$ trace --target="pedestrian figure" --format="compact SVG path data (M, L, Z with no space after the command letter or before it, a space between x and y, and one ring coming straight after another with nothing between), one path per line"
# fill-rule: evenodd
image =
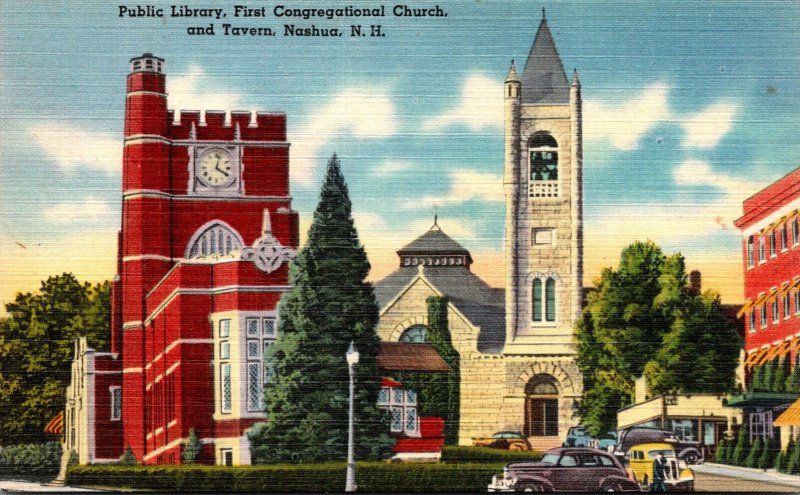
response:
M653 476L652 491L657 492L665 492L667 491L665 483L665 457L662 451L659 453L653 462Z

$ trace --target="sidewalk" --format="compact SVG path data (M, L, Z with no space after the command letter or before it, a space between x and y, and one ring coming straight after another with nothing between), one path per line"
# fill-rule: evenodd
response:
M96 492L97 490L64 486L52 486L40 483L20 480L0 480L0 493L11 492L37 492L41 493L66 492Z
M766 471L759 469L741 467L710 463L691 465L692 470L698 473L705 473L745 480L771 483L800 488L800 476L796 476L779 473L771 469Z

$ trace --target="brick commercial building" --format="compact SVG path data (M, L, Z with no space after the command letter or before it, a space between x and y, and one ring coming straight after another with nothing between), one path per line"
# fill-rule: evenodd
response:
M772 423L798 395L773 379L771 383L759 383L758 367L783 365L787 375L796 367L800 345L800 169L797 169L744 201L743 216L735 222L742 233L742 243L745 302L739 314L745 319L745 339L743 368L746 393L730 400L729 404L745 408L751 440L757 436L770 437L780 435L785 444L790 435L797 435L790 427L776 429Z

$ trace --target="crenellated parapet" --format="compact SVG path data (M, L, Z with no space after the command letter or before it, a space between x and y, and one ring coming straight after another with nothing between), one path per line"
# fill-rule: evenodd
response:
M229 119L226 112L221 110L207 110L203 112L198 110L169 110L167 116L170 123L168 130L168 138L175 140L213 140L236 141L267 141L282 142L286 141L286 115L282 113L238 111L232 111Z

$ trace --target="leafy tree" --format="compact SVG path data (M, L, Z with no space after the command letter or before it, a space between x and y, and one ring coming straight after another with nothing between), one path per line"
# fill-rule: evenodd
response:
M780 357L773 375L771 385L771 391L780 393L785 391L785 386L788 374L789 374L788 363L785 355Z
M7 318L0 321L0 444L43 442L53 438L42 431L44 427L65 405L65 389L69 382L75 337L86 336L89 345L100 351L107 350L109 335L110 311L110 286L109 282L93 285L87 282L81 283L71 274L65 273L58 276L52 276L42 282L39 291L35 293L17 294L13 302L6 304Z
M718 296L712 292L701 293L690 286L683 257L679 254L665 256L659 247L649 241L633 243L622 251L618 270L605 269L596 283L597 289L589 294L583 319L577 323L576 334L578 353L577 362L584 378L584 396L578 406L578 413L592 435L616 428L616 411L633 401L634 380L645 374L654 394L678 392L726 392L733 388L741 338L724 314Z
M182 452L182 459L184 464L194 464L198 458L203 448L203 444L197 436L195 429L190 428L188 440Z
M738 466L743 466L748 453L750 449L750 444L747 429L744 425L739 429L738 436L731 461L731 464Z
M266 359L274 363L275 378L265 389L265 404L269 421L252 430L250 436L253 459L259 463L281 461L307 462L346 458L348 431L349 377L345 354L352 340L362 357L355 369L356 454L358 459L374 459L385 455L392 444L384 414L376 407L380 376L375 363L379 339L374 331L379 315L371 284L364 282L370 267L353 222L348 190L335 154L328 163L327 173L306 243L290 267L289 278L293 289L283 296L279 305L279 325L280 337L267 354Z

